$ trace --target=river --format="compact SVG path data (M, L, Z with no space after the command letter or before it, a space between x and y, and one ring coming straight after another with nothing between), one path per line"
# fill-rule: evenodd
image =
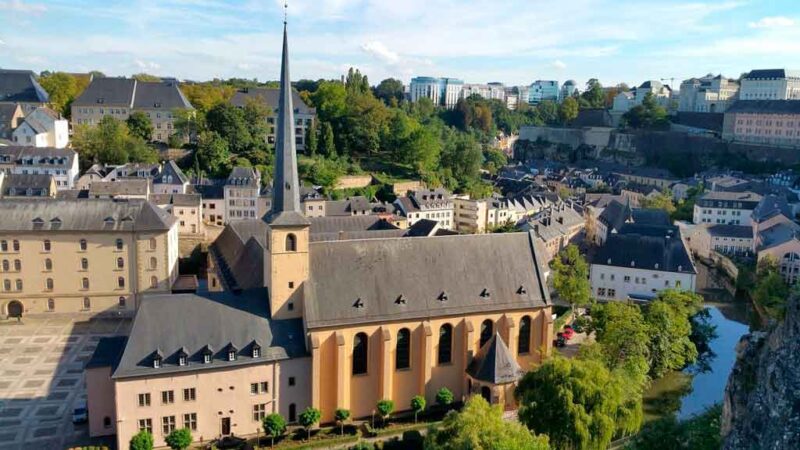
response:
M701 363L694 364L682 371L672 372L653 382L644 396L645 421L676 413L680 420L698 413L715 403L722 401L727 380L736 359L736 346L741 336L749 332L751 314L749 305L741 299L735 299L723 292L716 290L702 289L707 274L701 264L698 264L698 283L710 314L710 322L716 326L717 337L710 342L711 352Z

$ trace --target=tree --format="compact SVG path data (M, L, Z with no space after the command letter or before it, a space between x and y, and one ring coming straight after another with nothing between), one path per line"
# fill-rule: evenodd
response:
M439 406L444 407L448 407L452 404L454 400L454 396L452 392L447 387L442 387L437 391L436 398L436 402Z
M154 443L152 434L145 430L141 430L135 435L131 438L130 443L130 450L153 450Z
M698 353L696 348L690 337L692 332L690 318L699 310L703 299L694 293L674 290L664 290L651 302L645 312L644 317L649 329L650 338L649 343L649 363L651 376L656 377L663 376L667 371L681 369L697 359Z
M756 285L752 292L752 296L755 303L763 309L770 318L776 319L783 318L785 311L786 301L790 293L790 289L783 279L778 269L777 261L770 256L761 259L758 263L756 274Z
M206 114L206 121L208 130L216 132L223 139L228 143L229 150L235 154L240 154L245 152L253 143L253 138L248 127L248 123L245 118L245 114L243 110L228 103L222 103L215 106Z
M414 411L414 418L415 424L417 421L417 417L420 412L424 411L426 405L426 401L423 396L417 395L412 398L410 404L411 409Z
M583 93L580 94L580 104L581 108L601 108L605 107L605 93L602 86L596 78L590 78L586 84L586 88Z
M591 287L588 280L589 272L588 265L582 255L581 255L577 246L570 244L563 250L559 254L552 262L554 287L559 296L573 305L584 305L589 302L591 295Z
M344 433L344 424L349 418L351 414L349 410L343 408L339 408L335 410L335 419L340 425L341 435L345 434Z
M78 96L85 86L80 86L77 78L72 75L63 72L47 73L39 77L38 82L49 95L49 102L56 111L67 117L70 117L70 106L74 99Z
M191 445L192 441L192 436L190 430L187 428L181 428L173 431L165 437L165 441L168 446L173 450L183 450L187 448Z
M559 105L558 112L559 118L562 124L565 125L569 124L572 121L577 118L579 112L579 108L578 103L573 97L568 97Z
M314 105L320 120L329 123L338 120L345 114L346 108L347 92L343 84L337 81L322 81L315 92L311 96Z
M321 125L320 135L320 139L318 147L321 154L326 157L332 157L337 154L334 134L333 129L330 123L326 122L322 122Z
M143 82L157 82L161 81L161 78L157 76L145 73L139 73L132 75L132 78L138 81Z
M490 149L483 152L484 158L485 159L484 168L492 174L496 174L498 170L504 167L508 163L507 156L502 151L494 149Z
M312 120L311 125L307 127L305 139L305 145L306 153L310 156L316 155L318 149L319 139L319 128L316 120Z
M217 104L226 103L232 98L236 91L234 87L211 82L206 83L180 83L180 89L189 101L201 114L205 114Z
M554 125L558 123L559 119L558 109L558 105L551 100L545 100L538 104L536 109L537 113L543 122L548 125Z
M381 100L388 106L396 106L401 103L404 97L404 87L402 81L392 78L383 80L374 88L374 96Z
M641 394L633 396L626 388L626 379L613 374L600 361L579 359L568 359L556 356L546 361L535 370L524 375L515 391L519 406L519 420L530 429L546 434L555 448L567 448L582 450L606 448L615 435L632 433L638 430L642 422Z
M378 401L376 405L376 409L381 416L384 424L385 425L386 420L391 414L394 410L394 406L395 406L393 401L388 399L383 399Z
M639 307L618 302L609 302L604 304L596 304L592 306L591 323L591 329L595 331L596 341L601 344L601 348L605 365L612 370L627 366L638 374L646 375L648 371L648 355L649 330Z
M82 161L86 164L96 163L115 164L122 164L131 162L154 163L158 161L158 156L155 150L147 145L141 138L130 133L126 124L110 116L104 116L96 127L90 127L83 125L76 125L73 138L73 145L79 153Z
M457 184L456 186L448 186L452 189L459 185L464 186L467 182L478 178L482 160L482 153L480 145L472 135L460 133L451 130L445 133L444 138L445 142L442 148L440 164L441 169L446 177L452 177Z
M284 418L280 414L276 413L272 413L264 417L262 424L266 435L271 438L271 447L274 446L274 439L279 436L283 435L286 429L286 423Z
M226 176L230 170L230 164L231 156L229 151L227 142L219 136L219 134L213 131L204 131L198 136L196 153L195 154L200 168L212 177L222 177Z
M153 133L153 127L150 119L145 113L138 111L133 113L127 118L126 123L131 134L139 137L145 141L150 141Z
M307 439L310 439L310 433L311 429L321 418L321 413L319 409L309 406L298 416L299 422L306 430L307 434Z
M669 214L673 214L676 209L672 199L672 192L668 189L665 190L657 194L643 197L640 201L640 205L642 208L655 209L661 209L665 211Z
M647 93L644 98L641 105L635 106L623 115L623 124L635 129L667 129L669 126L669 122L666 109L659 105L655 97L652 93Z
M707 409L703 412L688 419L679 422L673 414L645 425L626 447L629 450L648 450L652 449L667 450L681 450L685 449L700 450L716 450L722 448L721 434L720 432L722 407L718 404Z
M445 418L440 427L430 430L425 439L424 448L428 450L494 449L515 450L546 450L550 449L547 436L534 434L519 422L503 420L501 407L489 405L481 396L473 396L467 402L460 413L451 412Z

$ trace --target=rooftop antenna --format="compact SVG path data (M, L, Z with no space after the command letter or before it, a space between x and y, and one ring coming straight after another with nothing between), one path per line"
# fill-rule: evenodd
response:
M288 1L285 1L284 4L284 25L288 24L287 23L288 11Z

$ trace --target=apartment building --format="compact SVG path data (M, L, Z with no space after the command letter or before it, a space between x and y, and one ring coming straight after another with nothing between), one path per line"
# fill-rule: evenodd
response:
M447 108L453 108L462 96L462 91L464 87L464 81L452 78L416 77L411 79L409 90L411 101L415 102L422 98L428 98L436 105L443 106Z
M452 194L443 188L412 191L407 197L400 197L395 200L395 204L403 216L407 217L408 226L413 226L415 222L421 219L427 219L439 222L440 228L447 230L451 230L455 228L454 217L454 202L452 198Z
M800 71L795 71L783 69L762 69L751 71L741 79L741 87L739 95L739 99L744 100L800 100Z
M97 314L129 313L135 310L143 294L169 292L178 272L178 228L174 219L150 203L140 200L18 200L4 199L0 204L0 241L0 278L3 284L0 290L0 314L7 316L47 313L82 312Z
M800 100L741 100L733 104L724 115L722 138L726 140L773 146L800 147Z
M46 106L49 101L49 95L41 86L36 79L36 74L29 70L20 70L0 69L0 105L11 104L19 104L25 116L39 107Z
M726 111L731 104L736 100L739 89L739 85L737 81L719 75L715 76L709 74L700 78L693 78L683 81L680 87L679 96L678 111L683 112L698 112L721 113Z
M224 186L224 197L225 211L224 215L226 224L236 220L251 219L259 217L258 213L259 209L259 197L261 185L261 175L257 169L246 167L235 167L229 175Z
M546 100L550 100L555 102L559 100L560 93L558 81L552 80L538 80L530 85L528 92L528 103L534 105Z
M54 179L52 175L36 174L7 174L4 172L0 172L0 198L6 199L13 198L39 198L41 199L54 198L57 191Z
M761 195L751 192L734 192L712 191L704 194L696 201L693 211L693 223L698 224L706 223L709 224L718 224L741 225L748 226L752 225L751 215L754 210L762 199Z
M231 104L242 109L249 102L257 102L266 106L271 113L266 119L268 126L267 142L271 145L275 143L276 114L278 110L279 96L279 89L275 88L243 88L236 92L231 100ZM298 151L305 151L305 144L308 130L316 119L316 110L305 103L296 90L292 89L292 102L294 109L295 143Z
M12 133L12 140L15 144L38 147L44 147L65 148L69 143L69 130L68 121L58 113L47 107L39 107L29 114L20 122L18 126Z
M460 232L467 233L484 233L492 228L510 223L515 224L526 217L533 215L552 203L547 197L539 195L522 195L511 198L492 197L483 199L471 199L467 196L459 195L453 197L455 220L455 229Z
M198 194L184 194L180 193L170 194L156 193L149 196L150 201L169 213L177 220L178 226L178 234L185 236L203 236L205 232L203 216L203 198Z
M73 150L48 147L6 146L0 146L0 170L10 174L44 174L53 176L58 190L74 189L79 176L79 167L78 154Z
M0 102L0 139L5 139L10 140L12 131L17 128L18 124L24 119L24 114L21 106L16 103L4 103Z
M169 137L175 133L176 111L193 111L194 109L179 88L179 84L175 81L144 82L120 77L121 78L95 78L78 98L73 102L71 107L73 124L92 126L98 124L103 117L112 117L121 121L126 120L133 112L141 112L147 115L153 126L151 141L158 142L168 142Z

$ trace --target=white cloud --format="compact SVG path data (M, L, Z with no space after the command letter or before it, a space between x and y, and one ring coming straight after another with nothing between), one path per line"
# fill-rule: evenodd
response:
M361 49L365 52L374 56L386 64L396 64L400 58L398 54L390 50L380 41L372 41L361 45Z
M4 42L1 38L0 40L0 46L6 45L5 40Z
M150 61L144 61L140 59L136 59L135 61L134 59L134 65L141 70L157 70L161 68L161 66L157 63Z
M783 16L776 16L772 17L765 17L756 22L751 22L747 25L751 28L780 28L791 27L795 26L796 22L794 19Z
M0 10L9 10L13 12L26 13L41 13L46 11L47 7L42 4L26 3L21 0L9 0L5 1L0 1Z
M562 70L566 69L567 65L563 61L559 60L555 60L549 65L553 68L557 70Z

